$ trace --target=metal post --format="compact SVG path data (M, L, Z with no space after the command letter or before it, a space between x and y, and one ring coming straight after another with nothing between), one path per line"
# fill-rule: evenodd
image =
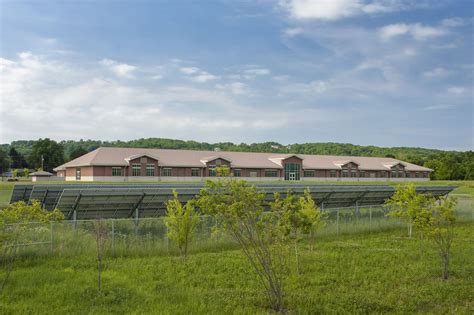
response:
M135 213L135 221L134 219L135 227L135 234L138 235L138 231L139 215L139 210L140 209L136 208Z
M168 230L168 226L166 226L165 236L166 248L167 252L169 252L169 245Z
M52 220L50 223L50 240L51 250L51 254L55 253L54 252L54 242L53 244L54 239L53 228L53 224L54 224Z
M337 234L339 234L339 209L340 208L336 209L336 226Z
M73 226L74 232L77 228L77 212L75 209L73 212Z
M115 219L112 219L112 238L111 243L112 241L111 247L112 245L112 251L114 255L115 253L115 223L114 225Z
M372 206L369 206L369 227L371 226L372 218Z

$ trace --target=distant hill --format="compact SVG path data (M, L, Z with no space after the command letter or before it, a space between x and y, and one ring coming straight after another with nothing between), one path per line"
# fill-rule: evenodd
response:
M115 141L83 140L77 141L69 140L58 142L64 147L64 160L68 161L72 153L82 149L86 151L91 151L100 146L115 147L135 147L173 149L206 150L212 151L216 150L246 152L263 152L309 154L334 155L371 156L378 157L391 157L434 169L433 179L474 179L474 151L460 152L421 148L401 147L394 147L390 148L337 143L310 143L283 145L276 142L268 142L248 144L244 143L236 144L229 142L211 143L160 138L148 138L128 141ZM11 147L24 156L27 161L36 140L20 141L0 145L0 149L8 153Z

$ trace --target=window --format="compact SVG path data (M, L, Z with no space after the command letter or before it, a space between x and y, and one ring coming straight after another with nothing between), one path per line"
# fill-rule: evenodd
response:
M216 175L216 171L215 166L209 166L208 175L210 177L215 177Z
M330 170L330 177L337 177L337 173L336 170Z
M140 176L141 174L141 165L139 164L132 164L132 176Z
M120 167L112 167L112 176L122 176L122 168Z
M241 177L241 170L239 169L234 169L233 172L233 176L236 177Z
M351 170L351 177L353 178L357 177L357 173L356 170Z
M392 171L391 173L391 177L393 178L397 177L397 172L396 171Z
M162 176L172 176L172 169L170 168L163 168Z
M403 171L399 171L398 173L398 177L401 178L405 177L404 176L404 172Z
M366 177L365 172L366 171L360 171L359 173L359 177L363 177L361 178Z
M387 177L387 172L385 171L381 171L380 174L381 177Z
M252 171L249 173L250 177L257 177L257 172L256 171Z
M155 176L155 165L153 164L147 164L146 169L146 176Z
M348 170L343 170L342 173L342 177L348 177Z
M76 180L80 180L81 178L81 168L77 167L79 168L76 168Z
M428 172L423 172L423 177L426 178L428 177Z
M195 177L199 177L200 175L200 170L196 168L193 168L191 171L191 176Z
M305 170L304 173L304 177L315 177L315 171L313 170Z
M216 166L220 166L222 163L223 162L219 159L218 159L215 161L216 165Z
M415 172L415 178L419 178L419 174L420 176L419 172Z
M284 179L287 180L300 180L300 175L301 165L297 163L286 163L284 166Z
M276 177L278 176L277 171L278 170L265 170L265 177Z
M406 172L405 175L406 178L410 178L410 172Z

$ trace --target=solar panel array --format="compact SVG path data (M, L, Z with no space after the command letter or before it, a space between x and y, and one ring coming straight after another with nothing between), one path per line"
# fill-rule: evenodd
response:
M11 200L13 202L20 200L30 203L34 200L39 200L44 208L50 210L57 208L61 210L68 219L118 218L137 217L151 217L165 215L165 202L172 198L173 189L177 191L179 200L183 202L195 198L203 187L203 184L130 184L124 185L120 184L110 185L93 184L89 185L77 184L51 185L39 184L37 185L15 185ZM264 193L267 201L273 200L274 193L278 192L284 197L290 188L295 195L303 195L305 188L309 189L314 200L321 208L333 208L357 206L378 205L383 204L395 191L394 186L384 185L325 185L303 184L256 184L257 188ZM428 193L437 197L445 195L452 191L455 187L445 186L424 186L416 188L419 193Z

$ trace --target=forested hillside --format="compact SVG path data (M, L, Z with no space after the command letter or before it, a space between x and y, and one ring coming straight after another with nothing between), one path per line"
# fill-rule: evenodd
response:
M432 179L451 179L455 180L474 179L474 151L463 152L418 148L401 147L387 148L372 146L362 146L350 144L332 143L309 143L285 145L274 142L270 142L246 144L236 144L228 142L216 143L211 143L158 138L149 138L127 141L69 140L56 143L47 139L23 141L15 141L9 144L0 145L0 156L4 170L10 166L14 168L37 168L41 166L41 154L45 158L44 169L52 169L61 161L65 162L101 146L120 147L138 147L172 149L239 151L244 152L265 152L284 153L363 156L392 157L434 169Z

